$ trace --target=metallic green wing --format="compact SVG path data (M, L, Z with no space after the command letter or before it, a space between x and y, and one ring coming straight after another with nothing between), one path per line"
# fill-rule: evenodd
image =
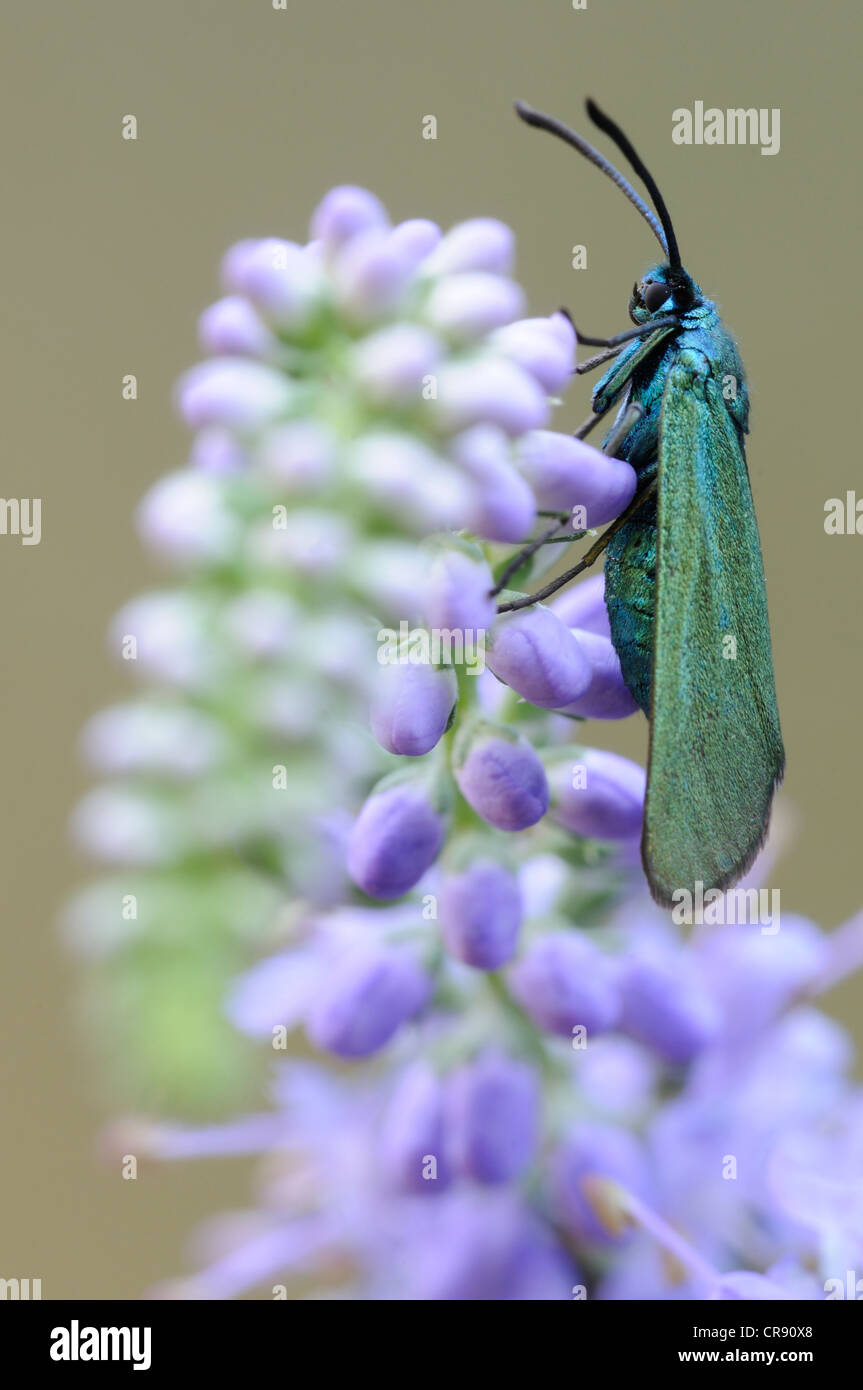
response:
M774 790L783 775L784 756L775 694L761 549L742 444L705 357L697 351L685 351L669 371L663 396L659 445L657 589L653 655L650 754L641 856L656 900L668 906L676 889L694 890L699 880L706 889L730 887L750 866L765 837Z

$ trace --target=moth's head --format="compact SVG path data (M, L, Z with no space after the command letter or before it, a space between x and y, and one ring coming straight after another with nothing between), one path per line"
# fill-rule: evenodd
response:
M701 291L683 267L672 267L665 263L660 263L646 271L640 282L635 283L629 305L629 313L632 320L639 325L648 322L651 318L686 312L698 302Z

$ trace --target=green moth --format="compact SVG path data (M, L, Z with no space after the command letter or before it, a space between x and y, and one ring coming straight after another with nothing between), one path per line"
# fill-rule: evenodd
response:
M618 415L603 447L631 464L639 480L633 502L577 566L516 607L546 596L605 553L605 592L612 637L626 684L650 721L650 747L641 856L652 893L659 904L670 906L678 892L730 888L751 865L766 835L774 792L784 773L784 754L775 693L762 558L744 450L749 399L739 354L715 307L682 265L672 223L658 187L625 135L592 101L587 103L589 118L615 142L645 186L654 206L650 208L617 170L583 138L551 118L519 103L519 116L571 144L614 180L651 226L664 254L634 287L628 310L636 328L606 340L578 335L579 342L608 349L576 370L583 371L611 362L592 394L593 416L578 433L582 436L616 406Z

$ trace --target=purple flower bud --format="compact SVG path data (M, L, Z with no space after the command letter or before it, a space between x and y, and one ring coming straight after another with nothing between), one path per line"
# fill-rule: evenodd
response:
M479 271L445 275L433 285L424 307L424 316L434 329L461 341L467 341L478 338L513 321L524 310L524 294L520 287L507 278Z
M545 395L532 377L514 364L503 359L486 357L468 361L452 361L444 365L438 373L438 398L430 404L442 428L451 431L459 431L481 423L495 423L511 435L518 435L528 430L541 428L548 420L550 409Z
M307 1025L308 1035L315 1045L345 1059L366 1057L382 1048L394 1035L401 1025L417 1013L426 1003L431 991L431 980L407 951L362 948L344 955L319 985L320 991L312 1006Z
M720 1019L717 1007L680 956L675 959L629 959L623 965L619 981L622 1003L621 1028L632 1038L651 1048L666 1061L678 1065L688 1064L715 1039L719 1030Z
M91 791L76 807L72 817L72 833L77 844L89 854L106 862L141 867L167 863L181 855L186 847L182 842L178 820L165 805L151 797L120 786L102 786Z
M575 1028L585 1028L589 1037L612 1028L616 1023L619 1011L619 1001L608 959L585 937L569 932L553 932L538 938L509 972L509 983L512 994L539 1027L571 1039Z
M471 742L466 756L455 774L460 791L473 810L488 823L500 829L510 831L522 830L537 823L549 807L549 789L543 764L528 741L520 737L516 740L490 732L483 732Z
M417 545L394 539L361 542L352 552L351 569L351 581L357 591L367 596L372 608L380 606L389 614L412 621L421 619L425 599L427 576L427 558Z
M816 978L825 958L826 940L819 928L805 918L783 914L774 931L765 932L757 925L719 928L701 935L697 949L704 977L723 1014L726 1035L740 1044L765 1030L808 982Z
M484 559L470 555L459 549L441 549L435 556L429 572L425 611L428 626L439 630L485 632L491 627L496 615L496 599L488 597L495 581Z
M450 449L452 456L474 483L474 495L466 520L466 527L475 534L491 540L514 542L522 540L530 531L536 515L536 505L530 486L511 464L511 445L503 431L491 425L480 425L452 439Z
M268 238L256 242L242 243L232 249L223 262L223 279L231 290L248 298L266 317L284 332L300 331L306 327L321 302L323 283L320 270L309 250L294 243L274 238Z
M265 520L248 533L246 549L248 563L255 569L274 569L313 578L340 570L355 538L351 523L343 513L310 507L296 507L288 511L283 524L277 528Z
M225 629L242 652L255 660L270 660L295 653L297 646L297 631L301 611L298 603L285 593L266 589L249 589L230 602L226 607L224 617Z
M575 335L571 325L564 315L558 314L551 318L523 320L500 329L492 335L492 343L498 350L533 376L546 393L554 396L567 385L571 378L575 364Z
M419 1062L404 1073L388 1104L382 1120L381 1143L381 1156L384 1169L390 1181L402 1191L426 1194L443 1191L449 1185L450 1175L444 1143L443 1088L438 1077L427 1063Z
M722 1276L716 1289L715 1298L720 1301L739 1300L749 1301L764 1300L772 1301L793 1299L793 1295L779 1284L769 1278L750 1271L736 1271Z
M254 1038L272 1037L272 1031L276 1026L292 1029L302 1024L315 997L324 972L322 962L311 949L293 949L272 955L256 963L235 981L226 1004L226 1011L233 1025L239 1030Z
M408 1267L416 1272L410 1295L420 1301L566 1301L580 1277L547 1227L533 1216L527 1206L508 1190L471 1188L450 1193L434 1206L429 1224Z
M539 506L544 509L565 512L577 507L585 509L583 515L577 519L577 529L582 530L600 526L618 516L632 500L636 485L636 473L628 463L609 457L583 441L547 430L534 430L516 443L519 466L533 489Z
M599 573L561 592L552 602L551 608L566 626L581 633L586 631L610 638L610 626L605 600L605 579L603 573Z
M640 1145L628 1131L610 1125L596 1124L580 1124L571 1130L553 1157L550 1177L555 1208L568 1231L577 1239L606 1245L619 1243L620 1238L612 1235L600 1221L583 1185L589 1178L610 1179L643 1199L648 1196L650 1186L646 1157Z
M553 818L573 834L601 839L625 840L637 837L641 831L646 780L645 770L630 760L605 750L589 749L579 755L579 760L574 766L560 761L551 772L553 795Z
M435 223L427 219L418 218L407 220L395 226L391 233L391 243L404 254L407 262L411 267L416 268L431 254L441 241L442 232Z
M109 634L112 651L119 654L132 650L137 669L149 678L185 688L197 689L205 681L213 668L212 645L206 637L205 614L201 606L190 594L169 592L145 595L124 606L112 621Z
M272 356L277 346L276 339L246 299L236 296L221 299L209 307L199 318L198 335L202 349L210 355L264 358Z
M385 208L376 196L364 189L352 186L339 186L328 192L316 209L311 219L310 230L312 237L320 240L327 254L332 255L356 236L371 229L385 230L389 225L389 218Z
M298 252L303 250L297 243L279 238L268 237L264 238L246 238L231 246L222 258L221 267L221 281L225 289L245 296L250 275L263 259L268 266L272 265L277 256L284 258L287 250Z
M578 1053L578 1080L580 1089L591 1108L631 1122L645 1115L653 1103L660 1074L660 1063L641 1046L617 1033L594 1039L589 1047Z
M356 236L340 252L333 265L333 280L337 302L341 310L355 322L363 323L397 310L415 270L412 248L389 232L372 229Z
M178 406L185 421L193 430L213 425L239 430L254 430L270 423L286 411L293 397L293 388L286 378L273 368L241 358L213 358L194 367L181 378L177 390Z
M518 610L498 617L490 634L487 663L495 676L539 708L553 709L565 706L585 693L591 681L591 669L576 639L550 609L538 605L532 609Z
M511 270L514 259L515 237L505 224L491 218L477 218L458 224L446 233L426 264L428 271L437 275L473 271L484 271L506 276Z
M399 897L415 885L436 859L444 841L444 822L420 786L402 782L371 794L363 806L349 837L347 861L349 875L371 897L386 899Z
M277 426L266 433L257 452L256 461L264 473L275 482L288 485L292 490L301 491L316 490L328 481L332 471L336 446L333 436L325 426L313 420L298 420Z
M466 1176L485 1184L507 1182L523 1173L535 1156L539 1139L539 1090L537 1076L528 1065L497 1054L485 1054L452 1074L447 1083L445 1104L446 1126L454 1165Z
M382 430L367 433L351 447L346 462L351 478L385 509L423 532L462 526L471 501L470 489L461 472L447 463L422 442L411 435Z
M416 324L400 323L383 328L361 340L353 352L353 370L361 386L372 399L381 404L416 403L420 401L424 379L434 372L443 354L443 344L434 334Z
M440 668L424 663L420 664L383 664L377 672L371 704L370 719L372 732L379 744L389 752L407 756L421 756L436 746L444 732L457 699L457 681L455 672L451 667Z
M561 708L561 712L586 718L617 719L628 717L640 707L624 682L619 658L610 638L591 632L576 630L574 634L583 655L589 664L590 672L590 683L582 695Z
M195 436L191 447L189 461L190 466L202 472L216 476L227 476L244 471L248 463L248 454L231 432L220 425L200 430Z
M495 970L508 962L515 952L522 918L522 903L518 882L512 874L492 860L482 859L476 861L463 873L446 877L443 884L440 908L442 933L449 952L467 965L484 970Z
M128 704L102 711L89 721L82 735L82 750L90 763L100 771L117 775L144 773L184 777L199 777L214 766L224 751L225 741L221 727L207 716L191 708L158 704L148 706Z
M228 558L239 538L239 525L225 505L221 488L212 475L191 469L167 475L157 482L149 491L139 505L137 523L140 536L153 550L169 560L183 564L218 562Z

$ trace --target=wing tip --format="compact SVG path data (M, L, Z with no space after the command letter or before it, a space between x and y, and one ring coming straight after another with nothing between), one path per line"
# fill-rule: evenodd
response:
M751 868L764 846L769 833L774 796L783 779L785 770L785 751L780 743L774 772L770 781L758 836L751 841L731 869L724 873L712 876L710 883L705 879L701 880L704 892L715 890L724 892L733 887ZM688 887L679 881L669 888L653 869L645 829L641 844L641 859L649 890L654 901L667 911L676 906L675 895L683 891L693 892L694 883Z

